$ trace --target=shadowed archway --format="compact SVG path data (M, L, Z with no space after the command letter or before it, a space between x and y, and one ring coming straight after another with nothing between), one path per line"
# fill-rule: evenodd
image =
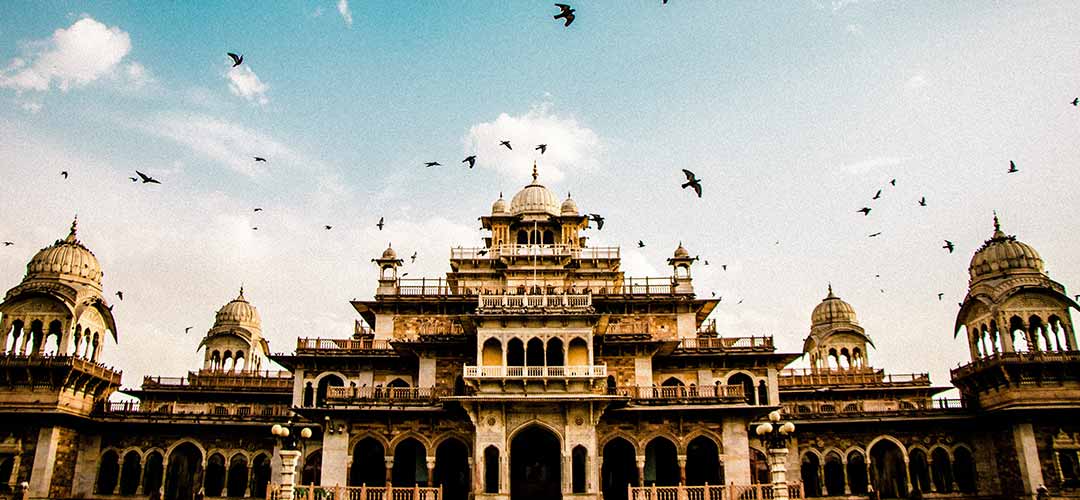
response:
M559 438L550 431L542 427L534 425L518 433L511 442L510 459L510 487L512 500L558 500L562 498L561 485L561 448Z

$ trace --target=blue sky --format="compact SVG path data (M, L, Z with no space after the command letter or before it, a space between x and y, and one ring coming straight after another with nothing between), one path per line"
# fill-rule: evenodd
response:
M855 307L878 348L871 363L896 371L930 371L936 382L947 383L947 368L966 358L966 349L950 332L972 253L991 232L991 210L999 210L1005 228L1041 251L1053 278L1070 287L1080 286L1080 254L1070 244L1076 211L1079 109L1067 104L1080 93L1080 12L1069 2L1024 3L843 1L731 2L673 1L576 2L577 20L567 29L551 18L558 9L540 2L347 3L344 16L337 2L251 3L0 3L0 237L18 242L0 251L0 285L15 286L34 251L64 234L74 212L80 213L81 236L104 264L106 291L125 290L125 301L117 306L121 343L105 359L125 370L129 386L145 373L177 374L196 366L196 336L183 337L184 326L207 331L217 310L243 281L275 351L292 351L295 336L346 336L352 329L351 298L371 296L376 273L369 261L390 241L402 251L422 253L409 276L439 276L447 270L448 246L479 244L476 217L486 212L501 190L509 199L528 179L533 160L539 160L541 180L562 197L570 191L582 210L606 215L605 231L590 234L595 245L622 245L628 276L667 274L664 261L679 241L714 264L694 270L699 294L725 297L715 316L727 335L774 334L783 348L797 350L828 281ZM699 200L678 188L683 167L705 179L705 197ZM136 168L162 179L162 186L132 185L127 179ZM885 191L868 218L856 213L880 187ZM229 51L245 54L243 72L230 74ZM160 346L164 360L138 356L144 345ZM462 168L461 157L479 154L476 170ZM958 243L955 255L939 249L944 238ZM543 158L531 150L539 141L551 144ZM512 154L497 147L503 137L516 144ZM381 215L389 224L382 233L372 226ZM270 157L265 165L247 161L254 155ZM446 167L424 170L425 161L438 161ZM1004 174L1013 159L1022 172Z

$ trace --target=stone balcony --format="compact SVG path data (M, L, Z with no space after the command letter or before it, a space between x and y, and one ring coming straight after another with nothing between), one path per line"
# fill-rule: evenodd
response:
M549 366L475 366L466 365L464 378L468 379L489 380L510 380L514 379L525 380L531 379L538 380L578 379L585 380L590 379L605 378L607 374L606 365Z
M586 313L592 312L592 296L588 294L556 294L520 295L501 294L497 295L478 295L478 313L503 313L508 314L528 312L543 313L547 312Z
M881 369L837 370L786 369L779 372L778 385L782 388L819 388L825 386L889 387L930 387L929 373L887 374Z
M520 244L505 244L487 248L451 248L451 260L473 260L524 257L567 257L576 259L597 260L618 260L620 256L620 247L581 247L559 244L538 245Z

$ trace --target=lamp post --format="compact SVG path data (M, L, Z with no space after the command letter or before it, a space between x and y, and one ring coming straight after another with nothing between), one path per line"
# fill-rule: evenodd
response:
M297 448L302 448L304 441L312 436L312 431L310 427L295 426L291 420L284 425L276 424L272 427L271 432L278 439L280 450L280 456L282 465L280 483L281 490L279 498L283 500L293 500L295 483L296 465L303 452Z
M755 429L755 433L769 452L769 461L774 500L789 500L789 495L786 474L786 462L788 453L787 444L795 429L795 425L789 421L781 423L781 414L777 409L768 414L769 421L758 425Z

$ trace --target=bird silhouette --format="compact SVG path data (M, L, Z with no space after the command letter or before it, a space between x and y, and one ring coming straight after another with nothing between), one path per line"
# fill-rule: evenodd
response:
M1080 106L1080 97L1076 98L1074 98L1074 100L1070 103L1075 106Z
M403 278L409 274L408 272L404 273L399 277Z
M476 161L476 157L477 156L473 155L465 158L462 162L463 163L467 163L469 164L469 168L472 169L475 165Z
M638 246L638 248L644 248L645 246L644 242L641 240L639 240L637 244Z
M872 199L875 200L879 199L881 195L882 191L882 190L879 189L873 197Z
M1080 302L1080 295L1075 295L1075 299L1073 300Z
M239 66L243 61L243 55L239 55L230 52L226 54L232 59L233 63L233 67Z
M414 251L414 255L413 253L411 257L411 262L414 263L419 253Z
M872 209L868 207L864 207L856 211L864 214L864 216L868 216L871 210Z
M716 292L714 291L712 292L711 293L712 297L716 297Z
M574 21L575 17L574 13L576 9L572 9L569 5L565 4L558 3L554 5L558 7L562 10L558 15L553 16L555 20L561 18L565 19L565 27L567 27Z
M384 224L384 218L382 217L381 216L377 224L375 225L379 228L380 232L383 228Z
M332 225L324 225L325 230L330 230L332 229Z
M877 233L870 234L869 237L876 237L882 234L881 232L875 232Z
M134 177L129 177L129 179L133 182L137 182L138 180L138 178Z
M918 202L919 206L925 207L926 206L926 201L925 196L922 196Z
M737 304L741 304L743 303L743 299L740 299L737 303Z
M187 326L189 327L185 327L184 332L185 334L189 332L193 327L191 326Z
M602 230L604 224L605 218L598 214L588 214L587 217L597 224L597 230Z
M894 178L890 180L890 184L893 186L897 185L896 184L896 179Z
M940 292L937 294L939 301L942 300L944 294Z
M949 251L949 253L953 253L954 249L954 245L951 241L947 240L944 240L945 244L941 247Z
M534 149L540 151L542 155L547 152L546 151L547 145L545 144L540 144Z
M486 249L479 249L481 250L477 251L477 255L482 256L486 255L488 252L488 250Z
M267 162L267 159L263 157L262 157L257 156L253 157L255 162Z
M427 162L424 166L429 168L435 166L441 166L441 164L437 162Z
M1014 173L1019 171L1016 166L1014 162L1015 161L1010 160L1010 167L1008 171L1008 173Z
M123 299L123 292L118 290L115 295L122 301Z
M512 150L512 147L509 140L503 140L505 141L500 141L500 145L506 146L508 150Z
M59 174L65 178L66 179L68 178L69 174L67 171L63 171Z
M688 187L692 187L697 194L699 198L702 196L702 192L701 179L697 178L694 173L686 169L682 169L682 171L686 177L688 181L680 186L684 189Z
M251 229L256 231L260 228L256 227L252 227L253 228Z
M4 241L3 244L3 246L10 246L14 245L14 242L10 241Z
M255 212L259 212L264 210L263 209L259 207L255 207L253 211Z
M152 183L161 184L159 181L149 176L138 171L136 171L136 173L141 179L142 183Z

